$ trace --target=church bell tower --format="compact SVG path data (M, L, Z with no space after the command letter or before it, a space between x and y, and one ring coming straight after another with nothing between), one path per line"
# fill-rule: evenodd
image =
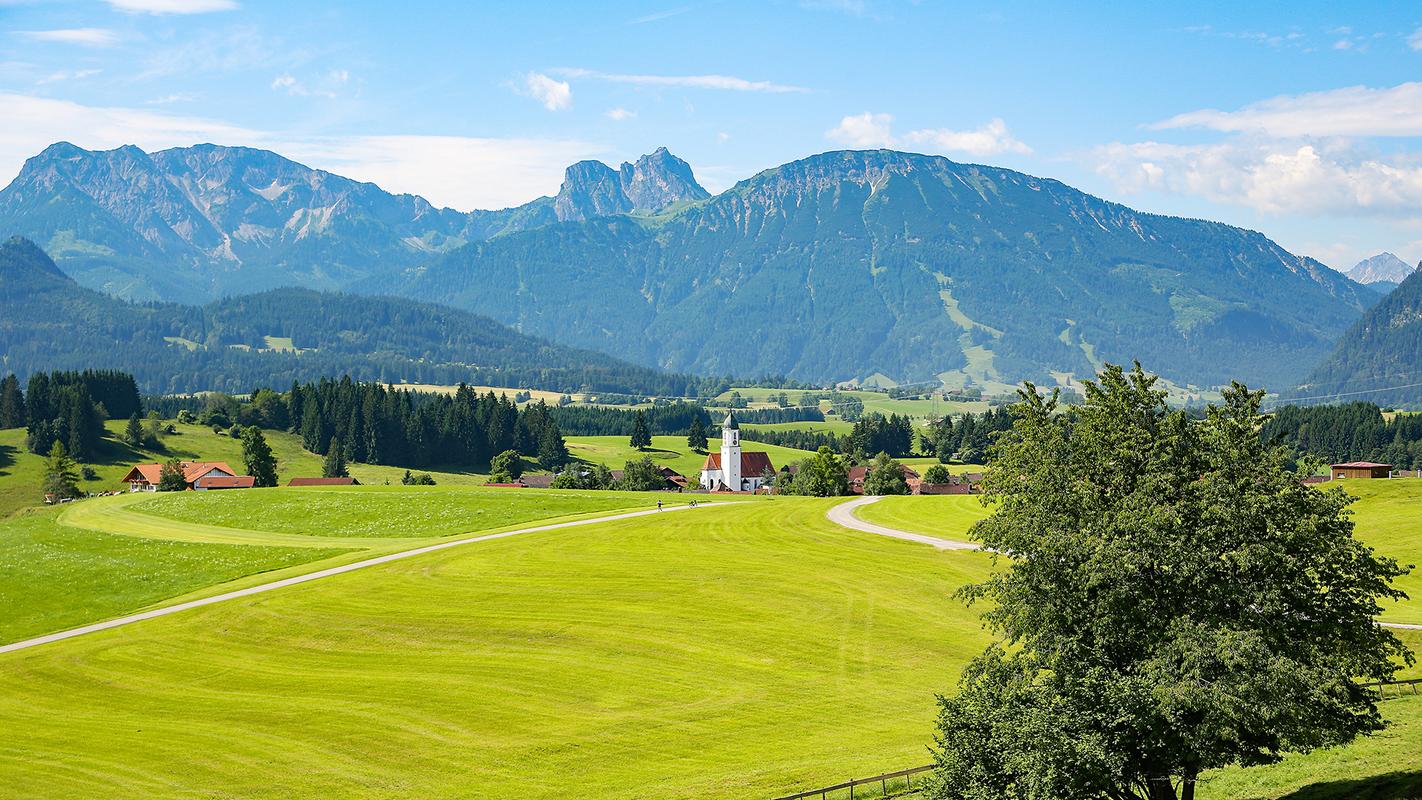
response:
M728 411L721 430L721 464L723 481L728 488L733 491L741 491L742 487L740 433L738 424L734 417L733 412Z

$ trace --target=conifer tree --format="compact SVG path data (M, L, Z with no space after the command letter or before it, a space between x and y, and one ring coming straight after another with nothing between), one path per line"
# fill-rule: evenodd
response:
M25 427L27 423L25 400L16 375L10 374L0 382L0 429Z
M640 409L635 412L633 426L633 430L630 439L631 446L639 450L644 450L652 444L650 430L648 426L645 414Z
M145 440L144 431L139 413L136 410L129 418L124 432L123 439L125 443L134 448L140 448Z
M255 479L254 485L258 487L274 487L278 484L277 467L277 460L259 428L255 425L244 428L242 434L244 466L248 474Z
M59 499L79 497L77 469L75 463L68 455L62 442L55 441L52 446L45 462L43 485L43 491Z
M700 453L704 453L707 449L709 444L704 425L702 423L700 414L693 416L687 439L688 446L695 452Z
M322 477L331 478L338 478L349 477L346 459L346 448L340 443L333 440L330 445L323 461Z

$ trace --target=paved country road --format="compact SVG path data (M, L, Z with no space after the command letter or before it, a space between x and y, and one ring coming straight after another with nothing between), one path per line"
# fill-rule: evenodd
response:
M168 615L229 600L245 597L449 548L530 533L623 520L661 513L669 513L688 510L690 506L670 506L665 509L651 509L542 525L495 533L451 540L372 558L174 605L159 608L0 646L0 654L27 649L41 645ZM709 503L702 507L714 508L735 503Z
M835 505L827 513L827 519L844 527L869 533L928 544L942 550L980 549L979 545L966 542L944 539L896 529L864 521L856 516L854 512L859 508L883 499L878 496L864 496ZM1380 622L1381 627L1409 630L1422 630L1422 624Z
M973 543L946 539L900 530L864 521L854 514L858 508L880 501L882 496L864 496L833 506L826 515L829 520L844 527L864 532L927 544L942 550L975 550L980 549L979 545Z

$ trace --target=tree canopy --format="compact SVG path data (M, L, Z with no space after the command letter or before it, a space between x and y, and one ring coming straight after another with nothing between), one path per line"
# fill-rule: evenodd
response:
M1064 414L1028 384L1013 412L1014 426L998 438L994 466L984 480L985 497L998 511L975 525L974 536L1008 563L962 595L992 604L982 616L1000 640L969 664L954 697L940 699L935 796L938 800L1192 798L1198 775L1213 768L1273 763L1285 753L1337 745L1384 727L1372 694L1356 681L1388 679L1412 654L1375 621L1382 600L1404 596L1389 583L1407 570L1355 540L1345 491L1311 489L1288 469L1287 454L1259 438L1261 393L1235 383L1201 421L1167 408L1153 376L1108 365L1096 382L1087 382L1085 404Z

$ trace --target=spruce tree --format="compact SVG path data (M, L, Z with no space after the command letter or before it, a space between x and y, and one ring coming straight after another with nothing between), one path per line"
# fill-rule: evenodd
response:
M557 424L550 418L545 421L538 439L537 454L540 465L547 470L555 470L567 463L569 456L565 441Z
M254 425L244 428L242 435L244 464L248 475L255 478L254 485L258 487L274 487L278 484L277 469L277 460L259 428Z
M79 496L77 471L75 463L68 455L62 442L55 441L52 446L45 463L43 483L43 492L59 499L75 498Z
M331 478L338 478L349 477L346 460L346 449L340 442L332 441L323 461L322 477Z
M25 427L27 423L25 400L16 375L10 374L0 382L0 429Z
M143 426L139 414L136 410L129 418L124 432L123 439L125 443L134 448L142 447L145 437Z
M693 418L691 423L687 440L688 445L694 452L703 453L708 449L708 439L706 435L705 428L698 412Z
M631 446L639 450L643 450L651 445L651 434L647 422L645 414L641 410L637 410L634 415L633 430L630 439Z

